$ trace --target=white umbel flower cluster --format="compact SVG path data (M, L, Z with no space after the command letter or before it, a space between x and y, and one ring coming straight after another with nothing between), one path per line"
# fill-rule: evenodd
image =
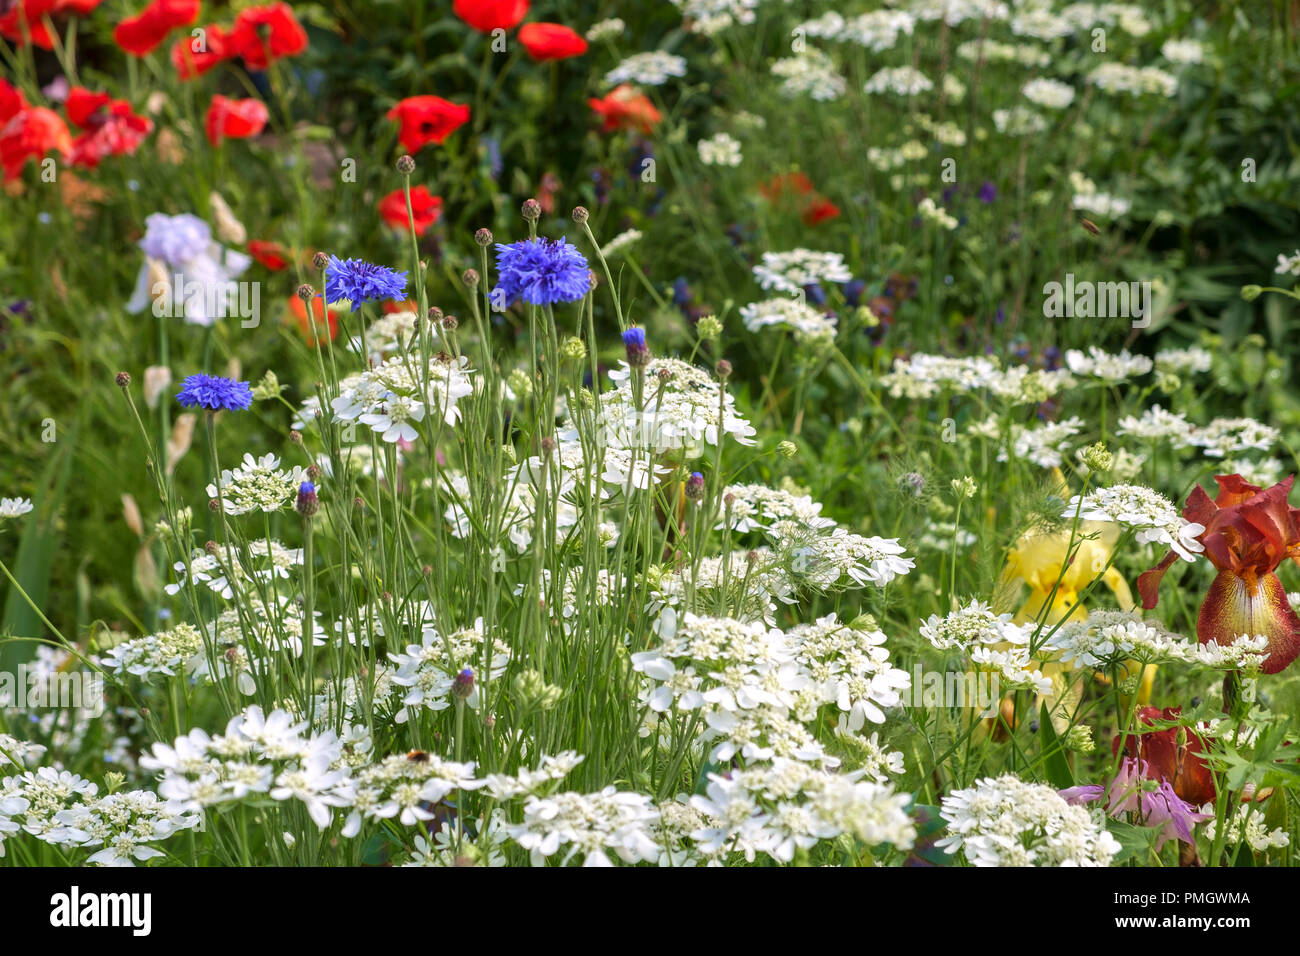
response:
M1001 777L980 779L970 788L955 790L942 799L940 814L948 825L949 835L936 845L952 854L961 854L969 864L979 867L1016 866L1108 866L1121 847L1117 840L1101 825L1100 812L1070 805L1050 786L1023 782L1010 774Z
M357 422L368 426L386 442L414 441L419 435L416 425L429 416L439 418L448 426L454 426L461 418L456 402L472 394L474 388L467 357L433 356L423 370L417 357L407 355L392 358L380 365L340 381L340 394L330 402L336 422Z
M1062 516L1071 520L1077 515L1083 520L1110 521L1135 531L1137 543L1157 543L1165 545L1187 561L1193 561L1196 554L1204 551L1204 545L1195 539L1206 530L1203 525L1186 521L1167 498L1147 487L1128 484L1119 484L1111 487L1095 489L1084 496L1073 495Z

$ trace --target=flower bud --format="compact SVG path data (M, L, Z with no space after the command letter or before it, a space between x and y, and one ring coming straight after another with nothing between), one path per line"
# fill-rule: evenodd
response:
M529 198L521 205L521 212L524 219L528 221L535 221L540 218L542 211L540 203L535 198Z
M637 327L631 327L621 335L625 345L628 364L634 368L643 368L651 362L651 354L646 342L644 330Z
M1253 301L1262 294L1262 287L1258 285L1253 284L1242 287L1240 295L1244 301L1249 302Z
M578 205L572 211L572 218L575 223L584 224L589 220L589 212L584 206Z
M404 154L397 160L396 165L397 171L407 176L415 170L415 160L410 155Z
M697 471L692 473L686 482L684 492L687 500L695 502L702 501L705 493L705 482L703 474Z
M475 678L473 670L467 667L459 672L456 676L453 683L452 692L453 696L462 700L469 697L473 694L475 683Z
M716 372L719 378L725 381L731 374L733 370L732 364L727 359L721 359L716 366Z
M315 295L315 289L309 284L304 283L298 286L296 292L297 297L304 302L309 302Z
M710 341L715 340L720 336L723 329L722 323L716 316L710 315L700 317L696 324L697 333L701 339Z
M1090 471L1108 472L1113 464L1113 456L1102 442L1096 442L1085 450L1083 454L1083 462Z
M299 514L306 518L310 518L316 514L319 509L319 504L315 486L311 481L304 481L300 485L295 506Z
M328 264L329 258L325 252L316 252L313 257L312 262L314 269L321 270L325 269Z
M474 235L475 242L480 246L485 248L493 243L493 234L489 228L479 228Z
M129 373L123 371L117 373L115 377L115 381L118 386L125 389L131 384L131 377Z
M471 268L464 271L461 278L464 285L468 288L473 289L477 287L479 283L479 274L476 270Z

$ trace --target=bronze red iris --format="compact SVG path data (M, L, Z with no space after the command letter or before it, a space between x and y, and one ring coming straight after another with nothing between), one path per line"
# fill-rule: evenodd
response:
M1198 485L1188 498L1182 517L1206 528L1197 538L1218 572L1205 597L1198 616L1197 632L1200 643L1230 644L1243 635L1266 635L1269 652L1262 669L1269 674L1280 672L1300 655L1300 620L1289 604L1285 588L1274 571L1288 558L1300 562L1300 509L1290 506L1287 499L1294 481L1294 475L1265 490L1236 475L1216 476L1219 494L1213 499ZM1154 568L1139 576L1138 588L1145 609L1156 606L1160 581L1177 556L1171 552Z

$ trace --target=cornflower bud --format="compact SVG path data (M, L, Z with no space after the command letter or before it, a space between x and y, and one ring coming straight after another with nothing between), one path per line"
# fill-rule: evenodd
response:
M651 354L646 342L644 330L637 327L631 327L621 335L625 345L628 364L634 368L643 368L648 365L651 360Z
M701 472L696 471L691 474L685 484L685 495L687 500L697 502L703 500L705 492L705 484L704 477Z
M311 481L303 481L300 486L295 506L299 514L306 518L312 518L320 508L315 486Z

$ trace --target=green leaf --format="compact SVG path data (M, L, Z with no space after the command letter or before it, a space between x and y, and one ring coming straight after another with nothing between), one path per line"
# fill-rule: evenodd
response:
M1058 789L1072 788L1075 784L1071 769L1065 755L1064 748L1052 724L1045 702L1040 708L1039 729L1044 758L1044 770L1050 782Z

